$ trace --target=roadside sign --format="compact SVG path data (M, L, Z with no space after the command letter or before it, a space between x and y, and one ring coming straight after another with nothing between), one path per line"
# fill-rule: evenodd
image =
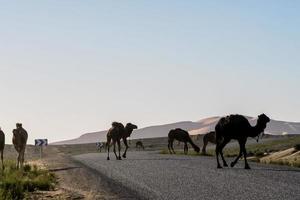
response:
M36 139L35 142L35 146L47 146L48 144L48 140L46 139Z
M42 159L43 151L43 146L48 146L48 140L46 139L35 139L35 146L39 146L40 148L40 159Z

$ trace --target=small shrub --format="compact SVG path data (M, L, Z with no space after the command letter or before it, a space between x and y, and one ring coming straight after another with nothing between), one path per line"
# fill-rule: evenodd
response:
M46 191L54 189L55 183L56 183L56 179L55 175L46 170L39 169L36 165L32 166L28 164L24 165L23 171L16 169L15 162L11 161L5 161L5 168L4 172L0 176L0 194L1 200L12 199L16 200L20 199L24 199L25 193L32 192L36 190L42 190Z
M30 172L31 170L31 166L29 164L25 164L24 167L24 172Z

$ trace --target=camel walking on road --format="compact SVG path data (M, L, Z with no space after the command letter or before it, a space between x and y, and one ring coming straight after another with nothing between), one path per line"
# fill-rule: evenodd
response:
M215 128L216 134L216 143L217 141L216 150L217 168L222 168L219 161L219 154L220 154L223 162L223 166L226 167L228 166L224 158L223 153L223 149L226 145L228 143L233 139L239 141L240 150L239 154L236 158L231 164L233 168L243 154L244 155L245 169L250 169L249 165L247 161L247 154L245 145L249 136L253 138L258 136L263 133L267 125L270 121L270 118L264 114L258 115L257 123L255 126L251 126L247 118L241 115L231 115L220 119Z
M125 150L123 154L123 158L126 158L126 154L129 147L127 143L127 138L130 137L130 136L133 131L133 130L139 128L135 125L130 123L127 123L125 127L124 126L122 123L117 122L113 122L112 124L112 128L110 128L107 134L107 144L111 144L111 140L114 148L113 150L117 160L121 160L120 151L121 151L121 147L120 140L122 139L125 145ZM107 147L108 155L107 160L110 160L109 153L110 145L107 145ZM118 155L117 157L116 150L116 142L118 146Z

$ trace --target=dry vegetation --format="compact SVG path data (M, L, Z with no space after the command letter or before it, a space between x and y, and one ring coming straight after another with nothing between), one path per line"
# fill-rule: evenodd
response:
M260 159L260 162L268 164L274 164L287 165L295 167L300 167L300 150L299 146L300 146L299 144L294 147L281 151L280 151L264 157Z
M12 145L6 145L4 151L4 162L5 166L5 170L0 172L0 199L27 199L31 197L32 192L39 191L46 191L53 190L56 183L56 176L52 173L51 173L46 169L41 166L39 160L39 149L34 146L30 145L27 146L25 156L25 163L23 171L16 169L16 161L17 153Z
M48 170L39 168L37 165L32 165L26 164L23 171L16 169L16 165L15 161L7 160L5 162L5 169L0 175L0 196L2 200L9 199L23 199L31 195L29 193L36 191L36 190L45 191L53 190L56 182L56 178L54 174L49 172Z

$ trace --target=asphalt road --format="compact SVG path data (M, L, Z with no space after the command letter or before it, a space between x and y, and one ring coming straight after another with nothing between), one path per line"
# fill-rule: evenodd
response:
M162 155L154 152L128 152L128 158L120 161L115 160L114 155L111 155L111 160L107 162L105 153L77 155L74 158L92 169L97 171L101 176L105 176L109 180L120 186L125 190L131 191L137 199L199 199L234 200L232 199L241 200L277 200L300 200L300 169L280 166L259 164L250 162L251 170L243 170L244 165L243 161L239 161L235 168L229 168L217 169L215 159L211 157L197 156ZM234 158L227 158L228 164Z

